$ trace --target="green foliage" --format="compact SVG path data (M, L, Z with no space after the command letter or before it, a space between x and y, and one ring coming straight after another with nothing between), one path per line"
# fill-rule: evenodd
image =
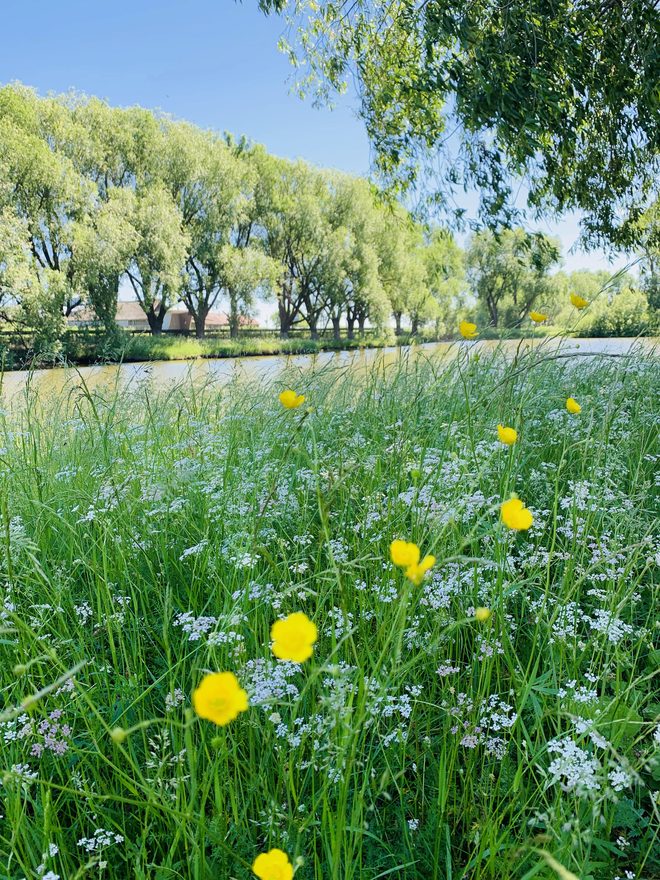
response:
M261 355L314 354L322 351L345 350L364 348L379 348L393 344L394 340L390 334L351 339L344 338L338 341L326 337L316 340L307 338L293 337L286 339L276 338L243 337L236 339L207 337L202 339L164 335L160 336L131 336L125 339L123 346L115 358L119 357L124 361L152 361L185 360L199 358L228 358Z
M487 321L495 328L501 325L509 327L518 325L529 311L539 303L542 312L546 307L553 285L548 276L548 270L559 262L560 256L559 243L540 233L528 233L521 229L504 230L497 234L487 231L475 234L471 238L466 254L466 263L468 280Z
M640 0L623 3L595 0L580 3L515 0L501 5L483 0L468 3L408 0L381 3L359 0L345 3L332 0L260 0L262 9L284 11L291 29L285 48L299 71L301 92L311 88L321 101L344 89L351 78L356 80L362 114L376 154L376 164L386 178L403 188L420 181L431 186L436 206L452 205L451 193L462 185L479 189L482 217L490 224L514 219L516 181L523 174L528 182L530 207L553 210L580 209L584 214L586 235L627 247L640 243L639 217L658 195L660 104L660 55L657 50L660 12L656 3Z
M584 335L602 337L628 337L648 334L651 317L647 297L643 290L625 287L613 295L611 299L604 297L597 301L587 320L580 330Z
M443 334L453 334L458 323L458 311L465 303L466 282L465 275L465 255L450 233L442 229L435 229L430 232L424 254L427 282L431 294L436 302L435 313L435 332L437 336Z
M133 234L128 258L125 262L126 273L136 298L147 316L152 332L160 332L167 310L178 302L182 292L184 266L189 253L190 235L183 225L182 217L175 200L162 183L156 182L139 187L134 195L128 190L130 197L127 211Z

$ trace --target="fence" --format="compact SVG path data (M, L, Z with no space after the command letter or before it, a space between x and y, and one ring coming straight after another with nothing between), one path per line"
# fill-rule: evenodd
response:
M280 338L280 330L275 328L248 327L239 329L238 338L261 338L265 339ZM230 332L228 327L214 327L205 329L205 338L230 338ZM161 335L168 336L195 337L195 330L163 330ZM310 338L310 332L308 328L291 328L288 333L288 338ZM324 328L317 331L318 338L325 339L333 338L334 332L332 328ZM152 331L145 329L130 328L125 331L133 335L150 336ZM377 331L373 328L366 328L362 334L355 330L355 336L372 337L377 336ZM343 328L340 333L340 338L347 338L347 331ZM95 332L94 328L83 328Z

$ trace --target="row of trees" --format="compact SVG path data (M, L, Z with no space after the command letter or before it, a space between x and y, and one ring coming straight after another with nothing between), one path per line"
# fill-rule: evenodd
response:
M194 318L197 337L203 337L208 311L221 305L229 315L231 336L237 336L242 316L253 312L257 298L273 299L277 307L277 320L282 336L301 324L314 336L329 326L337 337L344 326L350 338L367 326L409 328L414 334L431 321L438 335L454 328L458 313L475 315L480 323L505 328L519 324L533 306L558 316L570 285L591 297L606 280L593 275L571 278L555 272L561 261L558 241L519 229L476 233L462 252L449 232L418 225L403 207L386 199L366 180L272 157L262 147L202 130L140 108L116 109L97 99L76 95L42 98L23 86L0 88L0 310L5 320L32 333L36 349L55 351L68 317L85 308L93 310L108 342L117 338L116 312L120 286L129 286L144 312L153 334L161 333L167 309L182 301Z
M0 303L5 319L32 329L46 346L60 335L66 318L85 306L91 308L109 337L117 332L115 320L120 285L128 283L155 333L161 332L166 311L181 300L193 315L197 336L203 337L208 311L222 303L229 313L231 335L237 335L241 316L250 312L257 296L276 298L282 336L303 322L315 337L322 322L347 326L350 336L368 321L379 327L393 315L398 328L407 314L415 330L457 292L462 269L461 252L448 232L423 230L400 205L386 203L366 180L272 157L262 148L136 108L116 109L97 99L76 95L41 98L22 85L0 88Z

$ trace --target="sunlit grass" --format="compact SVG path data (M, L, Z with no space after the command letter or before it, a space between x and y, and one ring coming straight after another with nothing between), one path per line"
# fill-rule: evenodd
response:
M512 361L499 352L476 358L465 345L456 358L415 357L301 371L293 366L275 381L138 390L129 395L80 387L52 400L30 392L3 415L0 490L4 608L0 621L0 679L3 691L0 877L189 878L246 878L257 855L276 846L287 853L302 879L397 877L475 880L556 876L543 851L580 878L659 877L658 839L658 562L658 425L660 369L652 357L560 359L527 350ZM193 714L190 696L207 672L232 671L249 694L250 708L222 728ZM303 610L319 629L312 656L300 665L276 660L269 634L275 620ZM437 561L418 586L389 562L391 540L414 541ZM500 505L515 492L534 514L529 531L512 532L500 521ZM286 410L277 398L285 388L306 395L303 406ZM498 442L498 423L519 432L512 446ZM579 416L565 411L569 395L582 405ZM44 690L25 712L21 701Z
M355 349L367 347L381 347L393 344L395 338L384 334L381 338L371 337L335 340L328 338L316 340L296 337L289 339L249 337L240 338L235 340L212 337L200 340L193 337L164 336L134 336L129 339L120 354L125 361L174 360L184 360L202 357L233 357L282 354L312 354L326 350Z

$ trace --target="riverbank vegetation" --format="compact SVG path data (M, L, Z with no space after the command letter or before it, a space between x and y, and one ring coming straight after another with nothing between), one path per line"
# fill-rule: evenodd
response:
M636 335L657 332L660 282L654 252L645 253L641 274L593 272L562 273L558 241L518 228L474 232L463 251L449 230L416 221L407 210L364 179L270 156L262 147L139 108L115 109L102 101L76 94L44 98L17 84L0 89L0 313L5 364L119 360L139 351L207 350L186 341L146 343L128 340L115 321L119 292L128 289L139 304L154 336L160 336L169 309L182 302L192 317L195 337L204 338L210 310L226 309L229 335L235 341L260 300L272 304L274 322L284 340L302 328L313 341L329 331L335 341L358 338L367 328L384 337L390 333L439 338L453 335L461 317L471 319L495 336L528 331L530 310L540 311L561 331L573 325L567 295L575 291L592 303L578 330L587 335ZM79 325L93 329L97 338L78 356L84 340L73 332ZM243 341L218 348L249 351L256 345Z
M649 878L659 876L660 710L658 704L658 426L660 367L648 355L564 359L549 345L510 358L464 345L449 357L403 356L348 369L331 363L315 371L291 367L273 380L114 391L110 385L91 392L74 377L68 394L41 399L32 386L0 412L1 611L0 662L2 758L0 860L7 878L250 877L252 865L261 877L337 880L397 877L445 880L521 880L533 877ZM501 510L514 491L522 500Z

